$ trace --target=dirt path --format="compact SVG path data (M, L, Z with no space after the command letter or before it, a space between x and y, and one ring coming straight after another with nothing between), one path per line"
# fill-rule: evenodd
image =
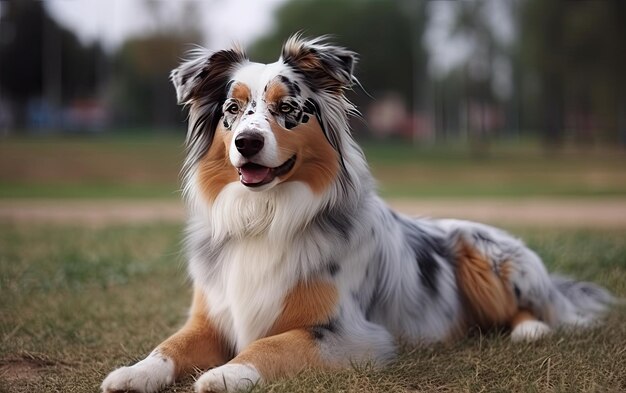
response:
M567 227L616 228L626 228L626 198L595 198L591 199L480 199L472 200L448 199L428 200L392 199L388 200L391 206L402 212L413 215L459 218L504 225ZM143 223L156 221L169 222L182 222L186 215L181 201L139 200L0 200L0 221L24 222L41 222L58 224L102 225L128 223Z
M184 220L185 214L182 202L177 200L71 200L0 200L0 220L19 222L42 222L60 224L100 225L124 223L141 223L154 221L179 222Z
M493 199L459 200L391 200L390 204L400 211L413 215L420 215L444 218L459 218L497 224L524 226L534 226L596 228L626 228L626 198L578 199L556 199L531 198L527 199Z

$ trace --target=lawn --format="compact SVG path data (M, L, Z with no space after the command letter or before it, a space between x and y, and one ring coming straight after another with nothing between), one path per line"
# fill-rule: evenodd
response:
M494 143L486 155L478 157L463 145L424 146L416 148L409 143L386 143L370 141L363 144L368 159L382 194L388 197L506 197L581 197L626 196L626 154L623 150L606 148L584 149L569 148L556 152L547 152L537 143ZM184 154L183 138L182 134L84 137L7 138L0 140L0 198L178 198L180 186L178 175Z
M184 321L190 295L180 248L181 230L180 225L129 225L92 228L2 222L0 228L0 392L94 392L105 375L115 367L132 363L143 356ZM577 334L560 333L535 344L511 344L501 332L479 335L454 343L423 348L406 348L396 362L379 371L363 365L338 373L305 372L297 378L254 390L271 392L496 391L554 392L573 391L626 391L626 310L622 307L611 313L605 325L595 330ZM623 230L595 230L512 228L513 233L521 236L542 255L550 269L600 283L622 297L626 296L626 241ZM167 392L191 392L192 379L188 377Z
M191 294L186 279L184 258L180 251L182 226L174 224L139 224L80 226L0 221L0 392L94 392L106 374L117 366L134 363L184 322ZM622 307L611 313L605 325L592 331L574 335L561 332L537 344L511 344L503 334L491 333L445 345L404 349L396 362L379 371L364 365L334 374L306 372L296 378L254 390L275 392L486 391L626 391L626 310ZM436 146L416 148L408 144L384 144L370 141L363 146L382 193L387 197L464 198L591 198L601 204L605 197L626 197L626 153L608 148L580 151L572 148L549 154L536 144L495 143L485 156L477 157L463 146ZM180 197L178 174L183 157L183 134L121 136L9 138L0 139L0 199L100 199L173 200ZM626 298L626 240L623 229L545 229L513 227L513 232L523 237L543 256L550 269L597 282ZM170 388L167 392L191 392L191 377Z
M100 137L59 137L13 138L0 140L0 198L178 198L180 186L178 176L184 153L183 140L184 136L177 137L173 135L138 135L126 137L109 135Z

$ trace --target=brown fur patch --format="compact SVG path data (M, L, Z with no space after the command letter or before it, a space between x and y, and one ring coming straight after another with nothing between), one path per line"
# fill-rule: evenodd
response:
M269 331L269 335L276 335L293 329L309 327L325 323L329 321L336 310L338 298L338 292L336 288L332 283L324 281L318 281L314 282L301 282L294 287L285 298L282 313Z
M339 170L339 158L337 153L328 142L316 117L312 117L307 123L299 125L290 130L285 130L272 120L271 125L284 161L288 160L292 155L297 154L297 161L292 170L281 178L282 181L301 181L309 185L312 191L317 194L322 193L332 182L336 177Z
M172 359L175 365L177 378L183 374L192 371L197 368L206 369L224 364L228 359L226 347L220 334L213 325L207 313L207 306L204 295L200 289L196 288L194 292L193 300L189 318L183 327L177 332L158 346L157 348L160 353Z
M233 86L229 95L233 98L238 100L242 102L248 102L251 97L251 92L250 88L246 85L242 83L237 82Z
M297 64L297 67L305 72L319 72L320 69L323 69L323 65L316 53L309 50L300 50L300 52L296 53L294 57L294 63Z
M330 368L330 364L324 363L320 356L317 345L309 332L303 329L298 329L258 340L249 345L246 349L233 359L230 363L245 364L252 364L258 371L264 380L270 380L292 376L307 368Z
M228 132L219 124L216 130L214 138L210 147L205 156L200 159L198 166L198 183L204 195L209 202L213 202L221 191L227 184L238 180L238 174L236 169L231 165L228 154L230 144L232 137L232 133Z
M276 80L274 80L268 83L266 93L265 91L264 97L265 101L269 104L275 104L280 101L283 97L287 95L288 93L287 87L282 83Z
M491 263L473 247L461 240L457 247L457 266L456 275L457 283L466 305L471 323L475 323L485 328L507 325L517 312L518 308L514 294L507 279L508 270L506 261L501 268L501 274L497 274L492 268Z

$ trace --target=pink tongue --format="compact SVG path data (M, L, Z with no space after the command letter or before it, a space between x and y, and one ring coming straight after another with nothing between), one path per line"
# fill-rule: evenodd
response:
M240 169L241 173L242 181L248 184L253 184L262 182L268 175L270 171L270 168L261 166L245 166Z

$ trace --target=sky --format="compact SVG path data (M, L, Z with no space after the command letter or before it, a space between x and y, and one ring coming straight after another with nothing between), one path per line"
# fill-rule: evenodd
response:
M228 46L235 42L245 45L271 29L274 10L286 0L201 0L151 1L155 5L154 18L147 11L147 0L48 0L45 5L55 19L75 32L84 43L90 43L96 40L101 41L105 49L112 51L119 47L126 37L142 34L146 30L155 28L155 23L183 23L187 21L201 26L205 41L200 44L214 50ZM193 10L192 14L184 14L186 7Z

